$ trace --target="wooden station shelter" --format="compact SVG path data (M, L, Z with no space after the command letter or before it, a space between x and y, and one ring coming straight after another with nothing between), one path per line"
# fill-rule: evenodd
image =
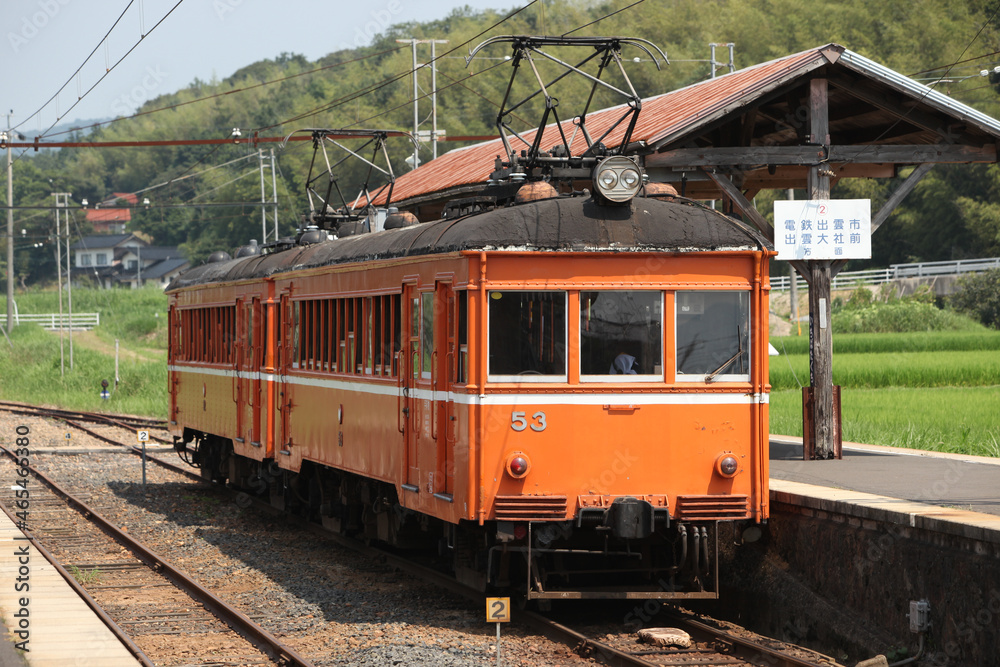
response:
M641 158L651 181L672 183L683 197L722 201L723 209L743 216L773 241L775 232L751 201L763 189L806 189L810 199L829 199L831 186L843 178L894 178L913 168L881 209L872 213L871 229L873 233L936 163L996 163L1000 122L837 44L828 44L643 100L628 152ZM839 415L835 413L830 322L831 280L845 265L847 260L804 260L791 263L809 285L811 396L806 417L805 459L840 458ZM475 193L486 182L503 148L499 139L452 151L396 179L393 204L426 220L437 218L447 201ZM587 126L595 137L622 115L617 107L587 114ZM545 133L546 149L559 142L558 132ZM615 147L616 128L604 141ZM530 142L534 132L522 135Z

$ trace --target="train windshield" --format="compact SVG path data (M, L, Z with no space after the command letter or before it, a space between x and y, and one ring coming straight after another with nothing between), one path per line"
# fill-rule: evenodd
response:
M563 291L491 291L489 295L489 380L496 381L533 382L566 380L567 293Z
M676 363L677 381L749 381L750 358L749 319L750 296L748 292L698 291L678 291L676 295Z
M658 291L588 291L580 293L580 370L582 378L587 381L611 381L616 382L642 380L647 381L661 379L663 375L662 357L663 295Z

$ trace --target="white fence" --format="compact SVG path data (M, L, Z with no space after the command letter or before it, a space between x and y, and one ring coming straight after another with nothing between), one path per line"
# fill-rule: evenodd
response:
M1000 258L981 259L903 264L895 264L885 269L879 269L839 273L832 281L832 289L843 289L859 285L876 285L902 278L954 275L983 271L1000 267ZM790 288L790 276L784 275L771 278L771 286L774 291L786 290ZM798 276L797 287L804 289L808 286L804 279Z
M53 313L51 314L15 314L15 324L30 323L36 323L48 330L59 330L61 324L62 328L78 330L90 330L100 325L100 313L73 313L72 320L67 313L61 314Z

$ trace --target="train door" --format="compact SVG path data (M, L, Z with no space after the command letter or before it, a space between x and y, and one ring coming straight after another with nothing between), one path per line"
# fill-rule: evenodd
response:
M418 459L419 437L419 401L417 395L417 384L420 378L421 370L421 300L414 284L404 286L404 300L406 316L404 330L403 359L400 365L400 374L402 426L405 440L404 473L404 488L411 491L419 491L419 470Z
M248 377L249 392L245 400L247 402L250 416L249 441L252 447L260 449L263 443L262 432L262 419L266 421L266 412L261 411L264 400L262 392L262 375L266 360L264 352L266 348L266 329L264 321L264 311L259 297L253 297L247 311L248 321L247 332L249 340L246 357L246 370Z
M247 444L255 449L261 449L261 433L260 429L261 409L261 368L264 362L262 354L263 346L263 339L261 303L259 297L255 297L250 301L242 300L238 301L238 334L236 351L238 391L237 422L238 442ZM252 450L244 450L244 453L259 459L259 455L252 454Z
M247 405L248 401L246 379L246 352L249 346L247 331L247 303L241 298L236 300L235 313L235 348L233 352L234 366L233 389L233 397L236 413L236 442L242 446L247 440L246 431L248 426Z
M181 343L182 339L181 319L181 311L177 310L172 304L169 308L168 321L170 326L168 350L168 366L173 364L182 357ZM168 385L169 397L170 423L173 425L177 423L177 416L178 408L177 404L178 386L181 374L175 371L170 373Z
M275 432L275 457L281 465L282 454L286 457L290 454L290 419L292 403L292 384L288 381L289 373L292 367L293 345L298 333L297 328L295 303L291 301L289 292L285 291L280 298L277 321L279 361L277 371L277 402Z
M458 304L455 292L450 283L438 282L436 292L436 311L441 315L434 338L435 351L432 355L434 366L434 379L435 437L437 445L437 462L434 484L435 494L444 499L451 500L454 491L456 424L455 404L450 398L452 390L457 380L459 337L458 322ZM437 354L437 350L443 350L443 354Z

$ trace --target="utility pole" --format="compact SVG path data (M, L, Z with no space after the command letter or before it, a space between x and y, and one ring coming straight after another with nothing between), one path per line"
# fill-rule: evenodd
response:
M437 95L436 91L437 87L436 78L436 45L437 41L430 39L431 51L431 92L432 114L431 147L432 145L432 159L437 159Z
M7 206L7 279L6 294L7 298L6 311L6 331L11 332L13 324L13 294L14 272L13 247L13 202L11 142L13 138L10 126L10 113L7 113L7 132L4 139L7 144Z
M62 279L62 257L61 228L60 211L58 205L58 197L57 193L51 193L56 199L55 215L56 221L56 252L57 274L59 309L60 352L61 368L61 375L65 377L65 364L63 320Z
M413 161L413 170L419 166L419 143L418 134L420 121L419 114L418 66L417 57L417 44L431 43L431 56L432 90L431 94L432 108L432 129L430 135L433 157L437 158L437 149L436 145L438 136L436 106L437 108L436 87L436 44L447 44L449 40L438 40L430 39L420 40L413 38L409 39L397 39L396 43L410 43L412 48L413 103L413 132L414 138L417 142L414 148Z
M266 199L264 173L265 156L263 149L259 149L258 153L260 176L261 194L262 232L262 236L265 242L267 238L266 211ZM270 149L270 167L272 178L272 193L274 209L274 240L278 241L278 205L276 183L276 171L274 150Z
M263 150L259 148L258 153L260 177L261 196L262 232L265 243L267 238L266 219L266 210L264 206L265 201L264 170L264 165ZM277 236L276 235L274 241L278 241Z
M273 147L270 151L271 164L272 184L272 192L274 207L274 228L275 240L278 240L278 198L276 184L275 154Z
M74 366L73 359L73 334L72 317L73 313L72 304L71 254L70 249L70 211L66 210L65 214L66 232L66 266L67 288L69 327L69 349L70 369L72 370ZM61 205L65 209L68 205L68 198L73 195L66 193L61 193L63 200ZM57 207L59 204L57 199Z
M711 78L716 78L716 67L726 65L728 68L730 73L735 71L734 56L734 48L735 44L730 42L725 44L717 43L711 43L709 44L711 51L710 61L711 65ZM728 47L729 53L729 63L716 62L716 47L723 46Z

